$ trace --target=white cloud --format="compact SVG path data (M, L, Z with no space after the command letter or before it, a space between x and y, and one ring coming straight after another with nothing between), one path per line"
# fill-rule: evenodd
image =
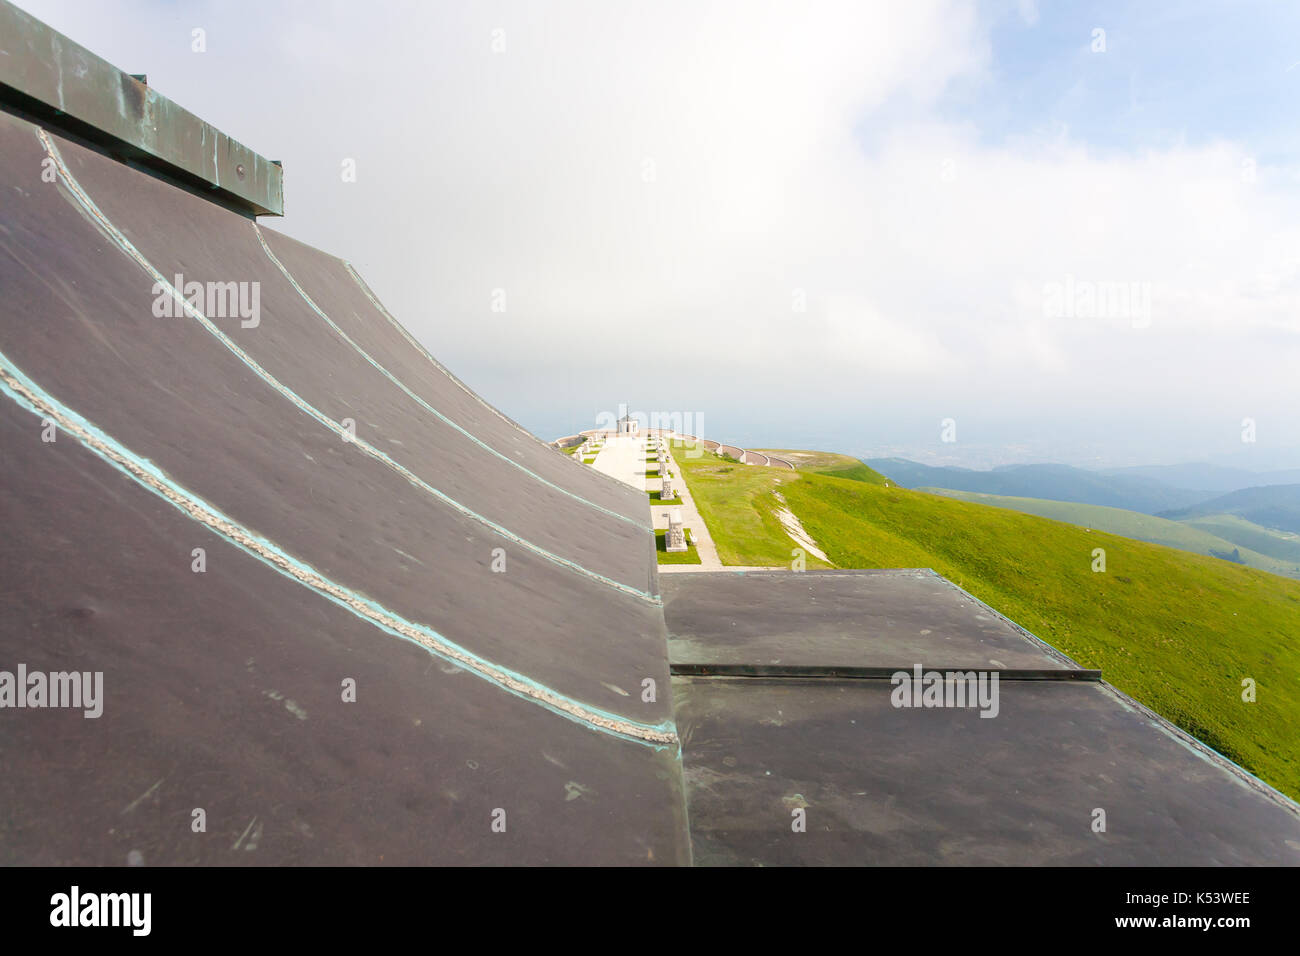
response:
M1081 390L1097 398L1091 414L1122 416L1153 406L1153 394L1193 417L1232 401L1285 409L1297 351L1300 233L1294 172L1257 164L1253 183L1243 173L1248 144L1179 145L1140 154L1098 150L1057 128L1011 142L989 143L974 117L957 123L936 108L949 83L988 78L989 28L966 3L923 2L867 4L609 3L200 5L177 16L174 32L139 33L149 4L111 13L94 5L28 1L26 7L129 70L147 69L156 88L286 165L287 231L355 262L400 318L456 370L513 413L546 405L545 394L574 396L574 379L671 404L712 376L760 415L769 397L750 385L776 375L813 408L832 376L848 376L876 428L887 430L889 412L872 403L887 388L896 405L940 402L986 416L1019 407L1029 392L1042 409L1074 407ZM1152 327L1043 317L1041 288L1070 275L1081 280L1152 283ZM629 332L681 347L681 359L658 366L624 362L605 379L591 364ZM189 54L189 27L210 22L208 54ZM489 312L492 289L507 289L509 313ZM339 181L342 158L357 159L357 183ZM792 310L794 290L806 293L807 313ZM504 30L505 52L492 53L493 30ZM1024 2L1020 16L1035 23L1037 6Z

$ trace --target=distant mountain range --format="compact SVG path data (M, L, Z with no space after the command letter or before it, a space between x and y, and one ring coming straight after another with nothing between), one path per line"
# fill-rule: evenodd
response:
M1153 479L1176 488L1207 491L1221 494L1248 488L1281 485L1300 484L1300 469L1280 471L1259 472L1207 463L1187 463L1167 466L1145 466L1099 470L1099 474Z
M1038 498L1120 508L1150 514L1191 507L1214 497L1218 489L1187 489L1141 474L1106 474L1064 465L1046 464L1004 466L985 471L953 467L934 467L903 459L865 459L867 465L906 488L933 487L1004 496Z
M1234 515L1261 526L1300 535L1300 483L1241 489L1188 507L1164 512L1159 516L1175 520L1184 520L1219 515Z
M1300 534L1300 471L1255 472L1204 463L1094 471L1063 465L1013 465L984 471L954 467L934 467L903 459L867 459L864 463L905 488L930 488L1111 507L1178 520L1198 519L1211 516L1234 515L1261 527Z

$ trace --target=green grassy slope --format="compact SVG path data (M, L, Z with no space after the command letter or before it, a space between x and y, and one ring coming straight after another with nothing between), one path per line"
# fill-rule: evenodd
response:
M1300 793L1300 615L1300 582L1208 557L1005 509L820 473L730 465L706 453L695 459L677 457L725 564L788 566L791 545L772 513L776 505L772 492L779 489L806 529L839 568L931 567L1086 666L1102 669L1104 678L1295 799ZM1241 681L1248 677L1258 682L1257 703L1241 701ZM1107 568L1103 574L1092 571L1094 548L1105 549Z
M676 440L672 445L672 453L713 539L723 565L789 567L796 544L786 533L776 515L779 504L770 492L784 481L796 480L799 473L790 470L748 465L699 449L691 450ZM824 568L830 566L809 554L805 565L810 568Z
M1242 489L1180 510L1161 512L1161 516L1177 520L1225 514L1237 515L1257 525L1300 535L1300 485L1292 484Z
M1184 519L1180 522L1226 539L1238 546L1270 556L1300 571L1300 534L1291 533L1263 527L1237 515L1221 514Z
M939 488L918 488L917 491L1023 512L1205 555L1215 551L1225 554L1237 551L1244 565L1300 579L1300 539L1293 544L1294 552L1289 561L1280 556L1288 544L1282 536L1233 516L1215 516L1221 520L1218 524L1205 519L1177 521L1123 509L1042 499L993 495ZM1271 550L1253 550L1260 543Z
M801 470L880 485L884 485L888 479L858 459L834 453L781 449L753 449L761 454L774 455L789 461Z

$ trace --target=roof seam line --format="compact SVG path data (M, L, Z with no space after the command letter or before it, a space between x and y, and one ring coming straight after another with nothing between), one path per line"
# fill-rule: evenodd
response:
M606 508L552 482L494 448L424 400L358 344L322 310L269 247L257 223L253 221L252 226L265 253L297 291L302 298L340 337L370 364L384 375L424 409L467 438L490 453L513 466L540 483L578 501L613 517L643 529L645 523Z
M140 457L41 388L0 352L0 391L38 417L50 420L97 456L191 518L285 576L327 598L380 629L417 644L430 653L472 673L494 685L596 731L654 747L670 747L678 743L675 725L670 719L655 726L624 718L584 703L535 680L490 661L447 639L433 628L412 622L357 592L334 581L230 517L178 483L156 465Z
M44 129L37 128L37 134L50 157L54 160L66 186L80 205L101 226L124 253L155 279L155 288L170 292L185 313L191 316L261 379L306 414L350 444L391 469L411 483L441 502L503 537L562 567L656 606L662 602L648 592L612 579L533 543L471 509L430 485L413 472L327 416L274 377L218 328L163 276L97 206L72 175L53 141Z

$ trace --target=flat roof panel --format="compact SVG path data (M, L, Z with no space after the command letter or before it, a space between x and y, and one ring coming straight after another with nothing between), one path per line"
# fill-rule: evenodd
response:
M915 664L1002 669L1070 670L1079 666L934 572L923 570L710 572L660 577L672 662L697 664L886 667L909 668Z
M975 708L894 708L888 681L675 677L676 715L684 749L688 810L697 865L1300 865L1300 808L1103 683L1000 681L998 716L984 719ZM803 807L807 832L792 832L793 810ZM1105 810L1106 832L1093 832L1094 810Z

